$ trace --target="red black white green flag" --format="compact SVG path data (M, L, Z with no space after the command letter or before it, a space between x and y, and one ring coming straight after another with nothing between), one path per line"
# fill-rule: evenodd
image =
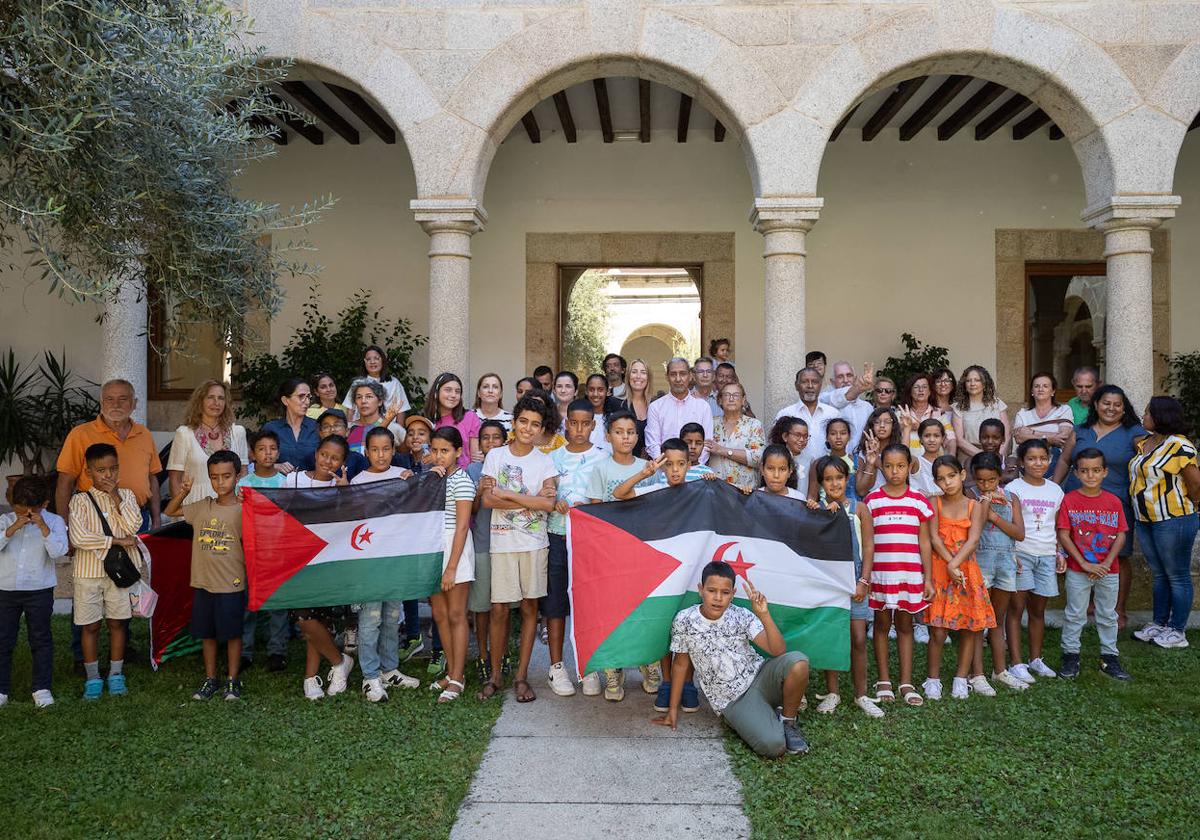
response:
M422 476L341 487L246 489L243 498L243 543L246 560L250 610L339 605L372 601L420 599L432 594L440 584L444 538L445 478L431 472Z
M771 613L790 649L805 652L814 668L841 670L849 669L849 607L855 584L850 524L847 516L809 510L802 501L760 492L745 495L725 482L696 481L626 500L573 508L568 518L568 535L573 644L581 673L653 663L668 651L671 621L679 610L699 602L698 587L701 568L711 560L723 560L767 596ZM748 607L743 584L739 578L733 602Z
M199 651L202 644L189 633L192 610L193 592L190 583L190 572L193 529L187 522L177 521L161 527L141 537L152 558L150 584L158 596L158 601L150 621L150 655L152 667L156 670L164 661Z

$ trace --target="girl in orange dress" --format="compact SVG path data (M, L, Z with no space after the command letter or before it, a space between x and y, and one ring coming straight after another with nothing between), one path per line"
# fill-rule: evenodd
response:
M939 675L943 646L949 630L959 630L958 658L951 696L965 699L971 691L987 696L994 696L995 692L982 674L968 680L974 652L982 631L995 627L995 615L974 552L987 519L988 502L969 499L963 494L964 471L955 456L941 456L933 462L934 479L944 495L934 498L934 516L931 523L933 598L926 615L931 637L928 653L929 676L923 687L928 699L941 699L942 687Z

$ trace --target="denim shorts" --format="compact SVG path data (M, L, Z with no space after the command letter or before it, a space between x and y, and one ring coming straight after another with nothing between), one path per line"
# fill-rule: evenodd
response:
M989 549L981 548L976 551L976 560L982 574L984 585L989 589L997 589L1008 592L1017 591L1017 578L1015 553L1013 549Z
M862 601L855 601L852 599L850 603L850 620L855 620L870 621L872 612L868 605L869 596L864 597ZM856 581L855 586L857 589L857 580L862 578L862 564L861 555L855 558L855 573Z
M1016 591L1030 591L1039 596L1050 598L1058 595L1056 567L1057 559L1055 554L1034 556L1017 551L1016 556L1019 567L1016 576Z

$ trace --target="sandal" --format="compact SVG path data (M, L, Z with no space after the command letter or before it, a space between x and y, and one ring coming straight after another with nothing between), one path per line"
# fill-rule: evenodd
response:
M918 707L923 705L924 699L912 684L900 684L899 689L904 701L907 705ZM906 688L910 690L905 691Z
M448 683L453 682L446 677L432 681L427 688L431 691L444 691L448 689Z
M503 690L503 685L489 679L483 684L482 689L476 694L476 699L482 701L489 700Z
M886 702L893 702L895 699L895 695L892 689L892 683L889 681L877 681L874 686L875 688L875 696L873 699L875 703ZM886 686L886 688L881 688L881 686Z
M440 693L437 699L437 703L445 703L454 701L458 699L465 688L464 683L453 679L448 679L446 688ZM455 685L458 688L450 688Z
M533 691L529 683L525 680L516 680L513 686L516 699L518 703L527 703L536 700L536 695ZM524 690L522 690L521 686L524 686Z

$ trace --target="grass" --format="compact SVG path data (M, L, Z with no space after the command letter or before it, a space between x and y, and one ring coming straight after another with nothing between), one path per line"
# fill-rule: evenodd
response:
M30 699L29 652L22 635L15 658L12 700L0 713L0 737L6 762L0 778L0 813L4 813L5 836L26 838L154 835L166 837L228 837L405 836L427 838L447 837L501 706L476 702L473 687L457 703L436 708L432 691L393 691L389 703L369 704L358 694L358 664L346 694L311 704L301 695L303 645L293 641L286 674L270 674L260 666L246 673L244 698L238 703L190 701L204 674L198 656L171 660L156 674L143 664L126 665L130 695L86 704L81 701L82 680L72 675L68 618L55 617L55 707L36 710ZM135 644L147 651L145 622L134 621ZM426 681L423 662L410 672Z
M732 733L726 741L756 838L850 836L928 837L1001 835L1075 837L1194 836L1200 801L1200 633L1190 633L1191 649L1167 652L1133 640L1123 631L1119 643L1123 662L1134 681L1122 684L1098 673L1098 643L1091 627L1083 635L1082 672L1076 681L1042 680L1021 695L999 686L997 698L948 699L956 646L948 645L942 671L946 699L917 708L889 705L884 720L870 720L846 700L852 694L847 675L842 680L843 704L833 716L803 713L800 721L813 749L808 755L767 762L757 757ZM1060 654L1058 631L1047 631L1046 660L1056 667ZM917 644L917 687L925 677L925 647ZM823 677L815 674L810 691L824 691Z

